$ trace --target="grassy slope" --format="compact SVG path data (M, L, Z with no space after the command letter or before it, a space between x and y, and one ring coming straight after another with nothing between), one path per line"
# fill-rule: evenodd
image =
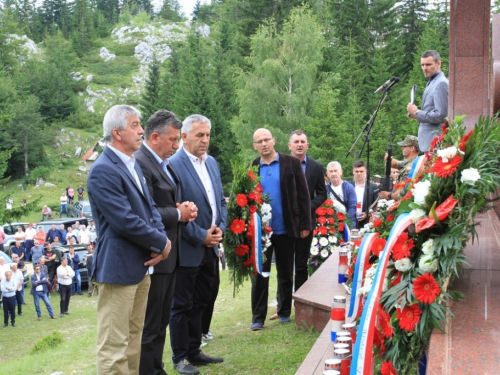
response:
M280 325L275 321L267 323L266 329L259 332L252 332L249 328L251 322L250 301L250 282L247 282L234 299L232 295L232 286L227 279L228 271L223 271L220 290L215 309L211 330L215 337L203 350L208 354L225 357L224 364L202 367L202 373L207 375L244 374L294 374L314 343L319 334L302 330L294 324ZM72 297L70 304L70 315L58 320L47 319L47 313L42 301L41 307L44 320L37 321L32 297L27 293L23 317L17 317L17 327L2 328L0 339L0 366L2 373L14 375L37 374L51 374L59 370L64 374L95 374L96 310L97 297L89 298L85 295ZM55 330L63 332L64 342L57 347L35 354L29 354L35 342ZM164 356L167 373L174 374L170 359L170 345L167 341ZM276 280L274 272L271 277L270 297L276 295ZM57 293L50 300L58 317L59 300ZM269 314L274 313L274 307L269 307Z

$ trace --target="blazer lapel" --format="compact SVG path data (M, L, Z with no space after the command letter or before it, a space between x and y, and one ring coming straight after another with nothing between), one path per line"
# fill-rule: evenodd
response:
M107 148L104 148L104 153L120 170L126 174L135 187L141 194L144 198L147 192L144 192L144 178L142 172L138 167L136 162L134 167L141 183L142 192L132 174L127 167L117 155L111 150Z
M176 173L170 164L167 167L168 170L172 176L174 180L172 185L174 185L173 188L174 188L176 200L177 200L177 198L181 196L180 184L180 180ZM168 180L170 181L170 177Z
M177 189L176 186L165 171L158 162L156 158L152 154L144 145L141 145L141 149L143 152L148 158L150 162L157 171L162 178L171 186L174 191L174 193ZM172 173L172 169L170 167L168 172Z
M209 200L204 186L196 171L193 166L191 161L188 156L183 149L180 150L181 154L180 155L184 165L185 165L186 169L191 175L193 179L197 184L199 188L203 193L208 205L210 205L210 201Z

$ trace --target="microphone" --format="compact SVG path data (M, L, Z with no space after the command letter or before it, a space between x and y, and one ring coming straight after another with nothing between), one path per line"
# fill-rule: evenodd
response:
M400 79L399 77L395 77L393 76L388 80L373 93L374 94L376 94L382 91L384 91L391 87L400 81Z

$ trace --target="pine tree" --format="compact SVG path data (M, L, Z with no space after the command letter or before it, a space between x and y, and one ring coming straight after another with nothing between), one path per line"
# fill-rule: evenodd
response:
M15 81L20 97L26 97L31 94L38 98L40 105L40 112L46 123L50 123L56 120L63 119L70 115L76 109L76 97L73 89L76 83L71 79L70 74L74 69L78 60L72 49L71 43L64 39L61 33L46 38L44 44L46 52L45 55L45 61L28 60L26 64L14 75Z
M165 108L160 105L160 66L156 56L154 54L152 60L149 66L148 77L146 81L144 89L142 93L142 97L140 103L143 119L147 120L151 115L161 108Z
M3 143L6 148L15 148L9 161L10 171L17 176L27 175L32 167L39 165L44 161L43 152L43 144L49 139L48 133L44 128L43 119L39 112L40 106L38 99L32 94L21 100L15 102L10 109L13 114L12 119L6 123L3 129Z
M175 22L178 22L182 20L182 15L181 8L179 4L178 0L164 0L161 9L159 13L159 17L168 20ZM196 6L195 4L195 8L196 10Z
M253 131L258 127L265 127L270 129L277 142L277 149L285 151L289 135L293 130L304 127L310 107L311 94L315 86L318 67L322 61L322 50L325 46L320 27L310 9L306 7L293 9L289 19L285 22L282 33L278 33L275 22L269 22L262 26L251 40L252 51L249 60L251 67L251 72L240 74L237 94L239 107L239 117L232 122L232 129L245 155L248 160L254 155L251 144Z
M96 8L101 11L105 19L109 21L111 24L115 24L117 22L119 13L120 13L120 4L119 0L96 0Z
M80 57L87 53L92 48L93 44L94 34L93 13L88 0L75 0L75 7L72 19L73 23L71 39L76 52Z
M399 3L397 9L400 21L400 36L393 41L394 44L400 46L399 53L401 57L401 68L403 72L409 72L414 64L413 57L417 51L417 44L423 32L428 12L427 6L427 1L423 0L404 0Z

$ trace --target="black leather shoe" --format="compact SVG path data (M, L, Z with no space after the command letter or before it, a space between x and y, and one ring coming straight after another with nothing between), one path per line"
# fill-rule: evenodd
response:
M11 327L16 327L16 324L14 323L10 324L13 326Z
M4 328L8 327L8 323L6 324L4 324Z
M201 365L206 365L220 363L224 362L223 358L219 357L212 357L205 354L201 351L200 352L197 356L188 359L190 363L200 366Z
M199 374L199 370L188 361L188 360L185 359L181 361L174 365L174 370L181 374L194 375L195 375Z

